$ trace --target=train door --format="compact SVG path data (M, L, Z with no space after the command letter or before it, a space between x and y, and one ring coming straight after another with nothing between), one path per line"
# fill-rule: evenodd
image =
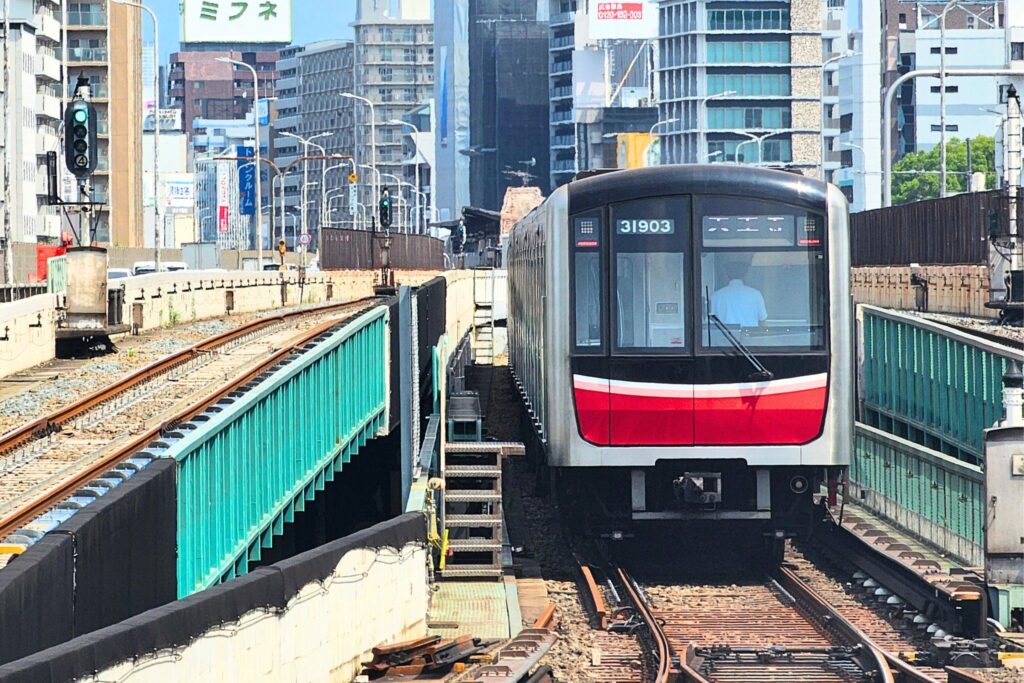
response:
M610 207L611 243L611 342L609 346L611 445L693 445L693 366L687 319L689 315L688 294L690 275L690 201L684 197L659 197L615 204Z

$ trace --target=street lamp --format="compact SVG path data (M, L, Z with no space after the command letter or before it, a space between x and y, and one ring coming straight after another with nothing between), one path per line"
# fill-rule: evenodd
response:
M376 120L374 103L367 98L350 93L344 92L340 96L347 98L357 100L364 103L369 106L370 111L371 129L371 154L372 158L370 166L375 170L377 165L376 144ZM374 202L379 195L379 176L374 177L378 179L378 183L373 185Z
M698 122L698 126L700 133L700 141L698 155L706 155L707 141L707 127L706 123L707 115L707 104L710 100L726 98L738 93L732 90L728 90L723 92L707 96L701 98L697 114ZM703 125L701 119L701 115L702 111L705 115Z
M303 235L308 234L308 213L306 208L308 201L308 159L303 159L303 181L301 202L302 222L301 231ZM312 136L308 138L289 132L284 131L281 135L299 140L303 145L303 157L309 157L308 148L313 140L332 135L331 133L323 132ZM313 145L318 147L322 150L323 148L318 145Z
M758 149L758 165L763 165L764 161L763 156L763 141L767 138L782 134L790 133L792 131L786 130L772 132L759 136L743 131L733 131L737 134L745 136L751 139L740 143L735 149L736 163L739 163L739 151L743 146L752 142L756 142Z
M939 17L940 25L940 148L940 197L947 197L947 160L946 137L946 48L945 44L946 32L946 15L957 5L960 0L948 0Z
M381 187L381 173L375 166L371 166L364 164L357 164L358 168L369 170L373 174L371 182L372 186L377 188ZM371 203L367 205L367 211L372 212L375 205L374 203L379 200L379 194L372 198Z
M705 161L709 161L713 159L722 155L724 153L720 150L707 154L703 157Z
M148 13L152 20L154 28L154 71L155 75L154 128L154 164L153 168L154 182L154 215L155 271L159 273L161 268L161 212L160 181L159 171L160 125L159 97L161 88L159 61L159 28L157 16L153 10L139 2L132 0L113 0L119 4L140 9ZM5 42L7 37L5 32Z
M262 273L263 265L263 233L262 224L261 141L259 114L259 83L257 71L254 67L244 62L224 57L219 57L215 60L249 70L252 75L254 84L253 101L253 115L255 138L255 164L256 168L255 181L256 204L255 209L257 228L257 245L258 261L257 271Z
M387 122L392 125L405 126L411 128L414 134L413 139L415 151L414 158L415 184L415 188L418 194L420 191L420 163L421 155L418 137L420 132L417 126L409 122L397 119L392 119ZM417 232L420 232L422 217L422 213L418 208L417 213L418 220L417 227Z
M826 156L826 139L825 133L826 125L825 106L822 102L821 111L821 163L822 179L827 181L825 168ZM848 58L861 55L862 53L847 50L846 52L834 56L822 62L822 80L825 76L825 68L831 64L842 60ZM823 87L823 98L824 96L824 85Z

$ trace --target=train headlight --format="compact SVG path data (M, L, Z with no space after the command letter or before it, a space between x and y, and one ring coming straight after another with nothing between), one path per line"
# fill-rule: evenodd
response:
M808 480L803 476L798 475L791 478L789 486L791 491L795 494L799 495L807 492L809 487Z

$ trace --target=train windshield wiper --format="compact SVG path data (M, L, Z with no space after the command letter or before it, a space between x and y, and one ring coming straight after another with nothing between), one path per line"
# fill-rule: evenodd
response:
M769 381L774 378L774 374L763 365L759 360L728 328L720 319L717 315L709 313L708 317L720 330L736 350L740 352L749 363L755 368L755 372L748 377L752 380L765 381Z

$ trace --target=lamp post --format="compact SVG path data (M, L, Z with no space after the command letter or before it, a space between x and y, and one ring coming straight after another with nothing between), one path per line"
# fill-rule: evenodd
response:
M374 103L367 98L350 93L345 92L340 95L347 98L358 100L368 105L370 110L371 128L371 155L372 157L370 166L376 171L377 160L376 149L376 120ZM379 176L375 176L378 183L373 185L372 193L375 201L379 195Z
M154 95L156 99L154 103L154 163L153 167L154 183L154 221L155 271L159 274L161 267L161 243L162 239L161 222L162 213L161 207L159 165L160 135L160 121L159 100L160 92L159 57L159 26L157 16L153 10L139 2L132 0L113 0L119 4L136 8L145 11L152 19L154 30L154 60L155 88ZM8 39L5 33L5 41Z
M703 157L705 161L710 161L715 158L722 156L723 152L721 150L717 150L717 151L707 154Z
M940 25L940 147L940 197L947 197L947 160L946 135L946 16L957 4L961 0L948 0L939 17Z
M822 174L822 179L827 181L825 168L826 156L826 141L825 132L826 124L825 107L822 103L821 112L821 150L822 160L821 164ZM822 62L822 81L825 76L825 68L831 64L841 61L843 59L861 55L859 52L848 51L834 56ZM824 96L824 84L823 87L823 98Z
M262 273L263 265L263 238L262 221L261 140L259 116L259 83L257 71L254 67L244 62L223 57L218 57L217 61L234 65L249 70L252 75L254 84L253 101L253 114L255 138L254 150L256 171L255 176L255 184L256 204L255 209L257 228L257 244L258 262L257 271Z
M357 164L358 168L369 170L372 174L371 186L378 188L382 185L381 180L381 173L376 167L363 164ZM379 193L377 196L373 197L371 203L367 204L367 210L371 216L375 205L374 202L379 201Z
M706 149L707 145L707 127L706 123L707 115L707 104L710 100L726 98L736 94L736 91L731 90L707 96L701 98L697 114L699 134L700 140L697 158L699 159L703 158L708 154ZM704 121L701 120L701 113L704 113Z
M760 136L744 131L733 131L737 134L750 138L750 140L742 142L737 146L735 154L737 159L736 163L739 163L739 151L743 146L752 142L756 142L758 149L758 165L763 165L763 140L774 136L791 132L790 130L773 131Z
M412 129L414 134L413 139L415 152L414 157L415 189L418 194L420 193L420 163L421 155L418 137L420 133L419 128L412 123L397 119L388 120L388 124L408 127ZM417 214L417 233L421 232L420 231L422 219L421 212L418 207ZM419 204L419 198L416 203Z
M308 234L308 214L307 210L308 196L308 159L303 158L303 180L301 202L301 217L302 221L301 234ZM326 131L307 138L290 132L282 132L281 135L296 139L303 144L303 157L309 157L308 148L313 140L331 135ZM318 144L313 146L321 147ZM302 253L305 254L305 248Z

